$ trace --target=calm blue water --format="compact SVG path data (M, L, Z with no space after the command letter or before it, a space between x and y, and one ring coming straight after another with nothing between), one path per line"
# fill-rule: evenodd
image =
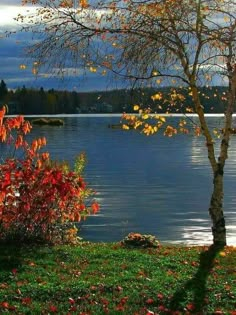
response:
M119 117L109 116L88 117L79 115L79 117L66 117L64 127L34 126L33 131L33 136L46 135L48 144L48 150L53 158L73 161L76 155L82 151L86 152L88 162L85 174L86 179L97 192L97 199L101 205L101 210L98 215L89 217L83 224L80 235L87 240L96 241L119 241L131 231L152 234L156 235L160 241L165 242L192 244L211 244L211 225L208 213L208 209L212 185L211 170L209 166L203 137L195 137L191 135L179 135L172 138L165 137L160 134L153 136L147 137L135 131L127 131L107 128L109 124L119 123ZM233 136L225 172L225 201L224 205L227 227L228 244L236 245L236 136ZM221 118L209 118L211 126L219 126ZM180 118L170 118L175 122Z

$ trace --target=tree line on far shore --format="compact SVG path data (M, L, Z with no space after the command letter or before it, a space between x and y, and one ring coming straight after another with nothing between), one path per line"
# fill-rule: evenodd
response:
M37 115L44 114L54 114L93 113L112 113L133 112L133 105L137 104L152 108L153 111L161 113L180 113L193 112L191 97L187 88L164 87L154 88L118 89L114 90L87 92L80 92L63 90L56 90L52 89L46 90L42 87L39 89L20 87L14 90L8 89L3 79L0 83L0 105L8 104L9 114ZM200 92L205 111L207 113L223 113L224 111L227 89L223 86L202 87ZM172 94L175 89L177 93L181 93L182 97L180 106L172 106L168 100L164 95ZM156 94L164 96L162 97L154 98Z

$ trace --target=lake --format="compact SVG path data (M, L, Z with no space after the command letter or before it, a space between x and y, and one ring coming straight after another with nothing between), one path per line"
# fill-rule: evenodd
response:
M64 117L65 125L61 127L43 126L34 126L32 133L34 137L39 136L46 136L48 145L47 146L52 158L73 161L78 153L85 150L88 161L85 172L86 181L97 191L96 198L101 205L101 209L98 215L90 217L81 224L80 236L87 240L94 241L119 241L130 232L137 232L155 235L163 243L208 244L212 242L210 219L208 215L208 210L212 185L212 174L208 161L204 138L191 135L178 135L171 138L165 137L161 134L147 137L133 130L129 131L108 128L109 124L119 124L120 115L69 115ZM225 169L225 197L224 204L227 229L228 245L236 245L236 136L232 136L229 154ZM222 124L222 117L207 117L212 126L217 127ZM177 123L179 117L170 118L172 123Z

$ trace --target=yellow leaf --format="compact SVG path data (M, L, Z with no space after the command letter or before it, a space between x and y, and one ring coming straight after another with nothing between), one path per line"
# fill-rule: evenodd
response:
M192 113L193 111L193 109L189 107L186 107L186 112Z
M160 119L162 122L166 122L166 121L165 117L160 117Z
M218 254L222 257L225 257L226 255L227 254L223 251L222 251Z
M145 114L141 117L144 119L148 119L149 117L149 115L147 114Z
M89 67L90 72L96 73L97 71L97 69L96 68L91 66L90 69Z
M123 129L128 130L130 129L128 125L124 124L122 126Z
M162 98L162 94L161 93L157 93L157 94L151 96L151 98L153 101L156 100L161 100Z
M153 76L157 76L158 75L158 71L153 71L152 74Z
M201 132L201 128L197 126L196 128L195 126L195 134L196 136L200 136Z
M60 7L67 8L68 7L72 7L73 4L71 0L64 0L60 2Z
M140 105L134 105L133 108L134 111L138 111L140 107L138 106Z
M212 79L211 75L207 74L205 76L206 80L210 81Z
M35 76L38 72L38 69L34 67L33 69L32 67L32 72Z
M228 16L224 16L224 20L225 22L229 22L230 20Z
M22 68L23 70L26 69L26 65L22 64L19 66L21 70Z
M134 125L134 129L136 129L143 124L142 123L141 121L136 121Z

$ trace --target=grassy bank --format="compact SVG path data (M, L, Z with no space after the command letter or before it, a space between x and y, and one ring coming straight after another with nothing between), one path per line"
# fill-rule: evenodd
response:
M228 247L219 251L212 250L206 247L161 247L157 249L126 249L117 244L95 244L83 243L79 246L70 246L31 248L21 248L0 246L0 314L91 314L134 314L138 315L155 314L236 314L236 269L236 248Z

